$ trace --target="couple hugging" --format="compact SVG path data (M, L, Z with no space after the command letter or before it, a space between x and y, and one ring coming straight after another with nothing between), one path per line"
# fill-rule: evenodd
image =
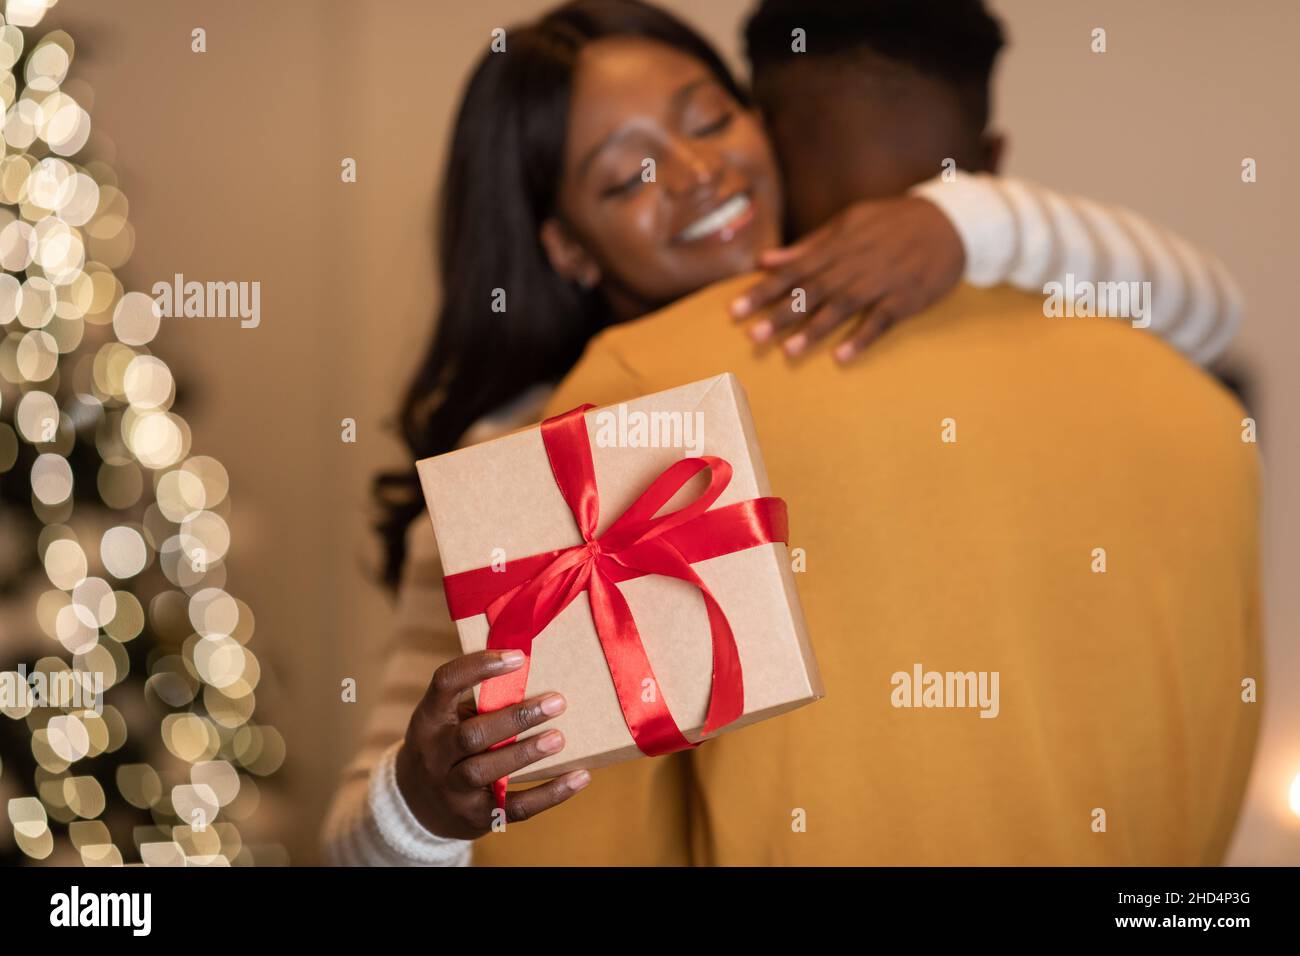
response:
M664 11L636 0L575 0L507 33L473 71L455 126L440 219L441 301L432 345L406 395L401 424L414 460L492 437L586 402L604 405L731 371L747 390L772 485L787 501L808 566L797 582L827 694L823 701L678 754L570 774L509 795L506 831L493 833L491 782L565 746L546 722L565 709L563 687L480 716L465 695L476 684L520 665L507 654L462 655L443 595L437 551L414 471L380 478L388 583L398 591L398 631L386 652L383 696L330 810L324 840L331 860L349 865L576 864L1183 865L1221 863L1244 789L1258 723L1241 681L1259 675L1258 463L1234 398L1198 367L1221 353L1239 318L1237 289L1215 258L1140 216L996 175L1003 141L988 129L990 76L1004 37L980 0L761 0L744 27L751 82L742 86L703 37ZM894 706L891 676L925 668L1000 674L998 714ZM1044 286L1062 283L1151 282L1147 321L1049 316Z

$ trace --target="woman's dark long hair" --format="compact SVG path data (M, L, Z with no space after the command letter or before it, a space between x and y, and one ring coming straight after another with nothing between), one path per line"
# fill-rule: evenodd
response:
M527 26L507 30L504 52L486 52L472 75L459 110L440 201L438 270L442 294L433 341L404 395L398 425L414 461L453 449L476 420L497 410L539 383L557 382L571 369L591 337L611 320L599 293L582 289L553 271L538 239L542 223L554 213L561 174L572 81L578 54L587 43L604 37L629 36L652 39L692 55L705 64L739 103L749 101L709 42L670 14L638 0L573 0ZM395 589L406 558L406 530L425 508L415 471L411 469L377 476L373 490L382 515L376 526L384 545L383 581ZM505 290L505 311L492 311L496 289Z

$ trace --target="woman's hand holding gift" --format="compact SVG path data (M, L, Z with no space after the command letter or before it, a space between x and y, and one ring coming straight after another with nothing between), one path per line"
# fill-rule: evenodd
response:
M493 829L495 804L492 783L564 748L563 733L552 729L492 750L493 745L517 736L565 711L566 701L559 693L544 694L487 714L478 714L469 690L481 681L517 670L525 661L520 651L480 651L455 658L438 669L412 716L395 764L397 784L410 810L427 830L439 836L472 840ZM590 773L579 769L525 791L509 792L506 801L506 822L529 819L566 800L590 782Z

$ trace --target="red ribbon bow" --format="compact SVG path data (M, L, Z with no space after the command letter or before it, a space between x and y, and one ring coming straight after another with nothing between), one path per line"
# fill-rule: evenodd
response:
M588 592L591 613L627 727L640 751L648 755L660 755L692 747L671 716L655 681L653 694L642 695L643 681L655 679L629 605L615 584L651 573L671 577L694 584L704 599L711 631L713 667L709 705L703 730L706 735L734 721L744 710L742 667L726 615L691 564L763 544L787 541L787 514L784 500L772 497L758 498L708 511L730 482L732 470L727 460L711 456L683 459L666 468L604 534L597 537L599 498L585 420L588 404L542 422L541 433L555 480L574 517L585 543L508 562L504 571L488 566L445 577L444 585L452 618L460 619L486 613L490 628L486 647L495 650L519 649L526 655L525 664L513 672L486 680L480 687L478 711L486 714L524 699L533 640L582 592ZM660 516L656 513L694 476L707 467L711 473L708 488L687 506ZM507 777L493 784L498 807L504 807Z

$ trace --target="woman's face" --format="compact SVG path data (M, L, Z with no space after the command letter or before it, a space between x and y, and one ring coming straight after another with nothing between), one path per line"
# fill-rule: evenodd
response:
M543 242L556 269L587 286L598 284L621 319L637 316L722 279L753 269L758 252L779 244L780 211L777 173L770 145L756 116L739 105L703 64L685 53L649 40L610 37L593 42L582 50L575 76L557 216L543 228Z

